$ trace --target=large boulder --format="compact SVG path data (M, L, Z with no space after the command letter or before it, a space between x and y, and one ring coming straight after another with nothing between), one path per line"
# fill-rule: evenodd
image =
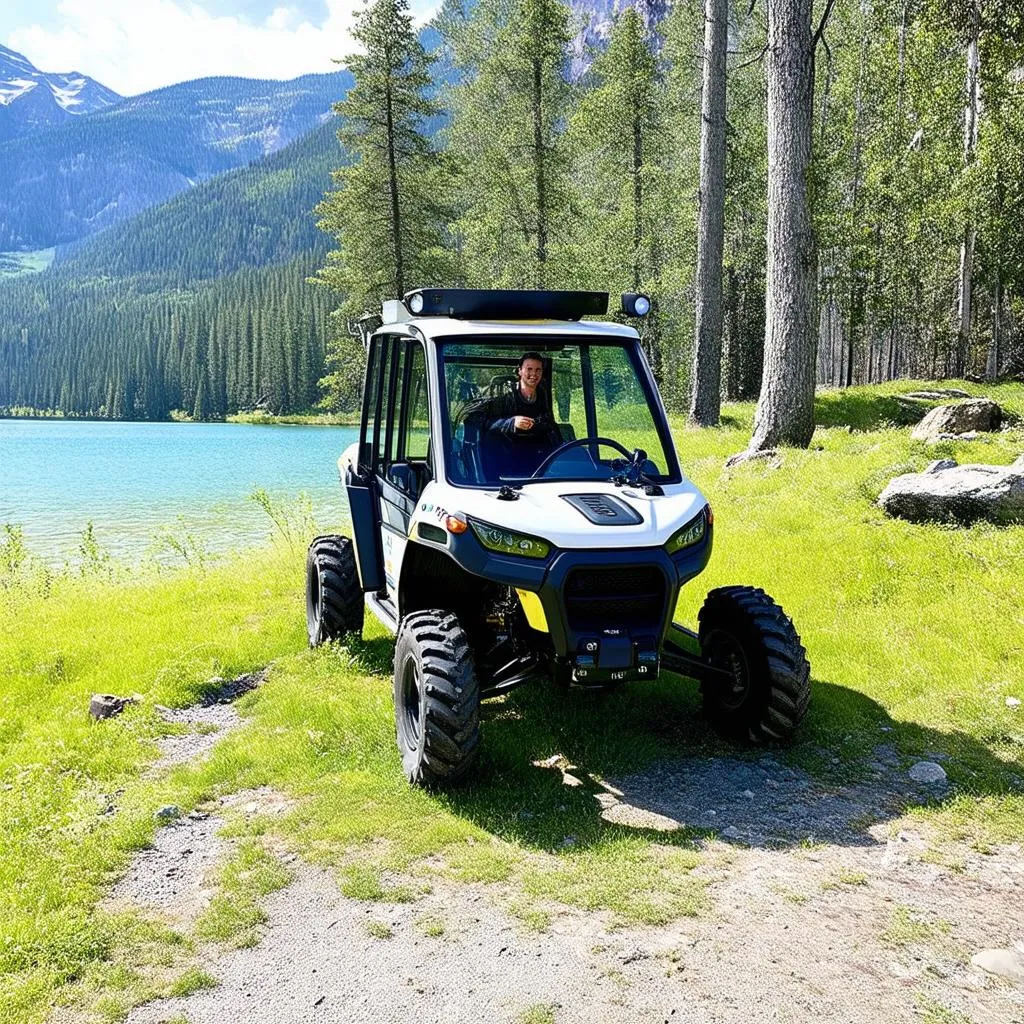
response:
M912 432L913 439L925 441L933 441L974 431L992 431L998 429L1002 421L1002 411L999 405L988 398L966 400L956 404L939 406L929 411Z
M878 499L879 505L890 515L914 521L950 521L968 523L983 519L1005 524L1024 522L1024 454L1009 466L995 466L972 464L960 466L952 459L937 460L922 473L902 475L891 480Z

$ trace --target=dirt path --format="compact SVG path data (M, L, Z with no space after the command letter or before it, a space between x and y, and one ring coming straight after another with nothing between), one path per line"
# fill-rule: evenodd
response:
M569 783L591 786L606 818L647 828L685 824L715 828L719 837L702 842L703 865L696 872L708 882L709 912L664 926L616 928L610 916L551 905L552 923L543 933L531 932L506 907L515 894L507 887L438 882L413 904L364 903L341 896L333 875L292 859L295 881L264 901L268 919L260 943L247 949L204 948L204 967L219 979L219 987L138 1007L128 1024L150 1024L184 1018L192 1024L282 1024L286 1022L558 1022L818 1022L1024 1024L1024 980L1007 981L971 964L979 950L1002 949L1024 961L1024 856L1018 844L982 853L929 835L919 827L891 825L890 805L905 803L915 785L884 742L877 750L870 783L830 788L766 755L755 761L696 759L661 765L638 776L597 784L555 758L548 764ZM228 854L231 842L216 835L223 813L270 814L287 809L287 800L269 789L239 794L161 829L154 849L143 852L110 897L117 903L132 903L187 928L211 895L214 870Z

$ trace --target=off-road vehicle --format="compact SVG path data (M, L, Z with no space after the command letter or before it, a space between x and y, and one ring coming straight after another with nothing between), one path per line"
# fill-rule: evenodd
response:
M604 686L655 679L663 668L699 680L705 713L718 729L750 741L787 740L803 717L809 701L809 663L792 622L762 590L736 585L712 590L699 613L696 634L672 621L680 588L705 568L712 550L713 518L709 503L681 471L663 404L634 327L582 318L607 314L607 293L428 289L385 302L381 326L363 324L368 357L359 438L338 460L351 511L352 537L321 536L310 544L307 563L307 623L311 645L361 631L365 607L395 636L394 691L397 737L405 773L412 783L438 786L469 774L479 753L479 701L545 675L560 685ZM521 364L537 379L530 416L520 422L506 415L530 395L517 392ZM624 295L623 311L629 318L650 309L645 296Z

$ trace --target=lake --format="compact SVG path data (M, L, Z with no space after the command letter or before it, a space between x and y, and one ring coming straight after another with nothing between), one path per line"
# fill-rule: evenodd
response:
M22 526L30 549L51 562L75 559L85 525L91 520L100 545L119 558L131 559L154 550L154 537L165 529L193 534L207 551L216 552L262 543L274 528L269 518L249 497L255 488L264 488L277 500L292 501L303 491L310 496L318 525L339 526L347 519L347 504L337 476L337 456L356 439L357 428L332 426L261 426L241 424L138 423L0 419L0 522Z

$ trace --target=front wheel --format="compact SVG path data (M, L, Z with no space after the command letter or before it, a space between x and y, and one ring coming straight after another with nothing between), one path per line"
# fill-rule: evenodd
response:
M438 610L412 612L402 620L396 643L394 669L394 697L397 742L405 774L410 783L425 786L442 786L457 782L466 776L476 763L479 749L479 714L480 690L471 649L465 632L454 614Z
M712 666L728 671L729 680L717 675L701 683L704 713L719 732L757 742L788 741L806 714L810 698L810 667L805 650L790 618L762 589L734 586L711 590L698 616L700 649Z
M325 642L361 632L364 618L364 602L351 540L337 535L319 536L309 545L306 572L306 595L307 629L310 646L317 646Z

